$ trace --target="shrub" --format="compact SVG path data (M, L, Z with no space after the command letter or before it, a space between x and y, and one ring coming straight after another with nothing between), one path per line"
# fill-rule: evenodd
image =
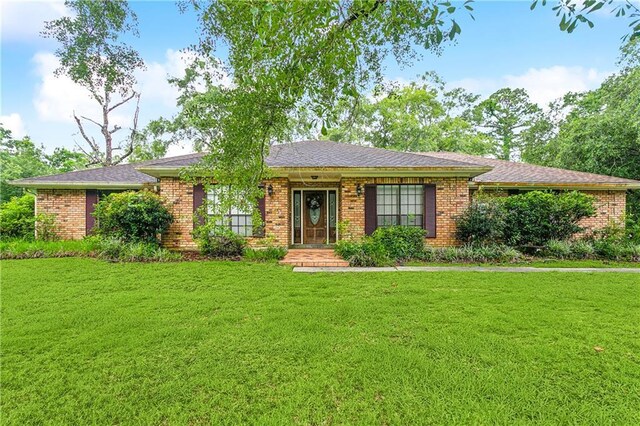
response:
M456 238L460 241L467 243L490 243L502 240L503 236L505 221L505 213L502 205L498 200L489 198L473 202L463 214L456 218Z
M221 226L212 228L205 226L196 228L193 234L202 254L217 258L237 258L242 257L246 243L244 238L234 233L230 229Z
M513 248L503 245L493 244L495 245L479 244L467 244L460 247L446 247L442 248L426 247L423 255L422 260L430 262L445 262L449 263L456 262L497 262L502 263L509 262L515 262L523 258L523 254Z
M247 260L257 262L274 261L281 260L285 257L287 253L287 249L285 247L277 246L266 246L268 247L254 248L244 248L244 259Z
M38 240L45 241L54 241L59 239L56 230L56 223L55 225L56 216L53 214L49 214L41 213L36 216L35 221L35 233Z
M581 219L591 216L595 213L592 196L575 191L558 194L539 191L532 191L527 193L508 197L502 199L506 213L505 218L504 237L507 244L514 246L542 246L547 242L553 240L566 240L583 229L577 224Z
M372 235L373 240L382 246L386 252L387 256L392 259L398 261L403 261L419 257L424 249L424 239L426 235L425 230L415 227L393 226L378 228Z
M371 237L365 237L362 241L358 242L341 240L336 245L335 250L338 255L349 262L350 266L369 267L386 266L393 263L388 254L384 246L378 241Z
M150 191L145 190L136 192L132 191L110 194L99 202L96 206L94 214L97 220L97 234L109 238L113 238L127 242L142 242L159 244L158 236L167 230L173 220L172 216L164 205L160 196Z
M542 251L544 255L556 258L563 259L567 259L572 257L572 248L571 243L567 241L551 240L546 243Z
M0 206L0 237L4 240L18 238L28 240L33 240L35 233L35 197L31 194L26 194L20 197L14 197Z
M179 260L181 255L160 247L156 244L152 242L128 242L115 238L105 238L98 240L97 248L97 257L101 259L113 262L141 262L158 261L162 262Z

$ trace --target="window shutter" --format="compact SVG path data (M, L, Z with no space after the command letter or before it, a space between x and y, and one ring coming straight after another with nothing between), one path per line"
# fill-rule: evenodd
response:
M253 232L253 236L256 237L264 237L265 235L265 220L266 216L265 209L265 195L262 196L262 197L258 199L258 210L259 210L262 221L262 225L259 227L254 227Z
M432 185L424 185L424 228L427 232L427 238L436 238L436 186L431 184Z
M377 226L377 190L376 185L365 185L365 206L364 210L365 218L365 234L370 235L376 230Z
M98 201L98 191L95 189L86 189L86 198L85 221L85 234L89 236L95 225L95 218L93 215L94 209L95 211L95 206Z
M204 224L205 217L203 216L196 217L196 213L201 206L203 205L205 197L204 184L197 184L199 185L194 185L193 190L193 209L194 229L198 225Z

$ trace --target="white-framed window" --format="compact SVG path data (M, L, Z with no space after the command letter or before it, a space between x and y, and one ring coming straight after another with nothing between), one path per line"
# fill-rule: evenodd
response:
M230 228L233 232L241 236L248 237L253 235L253 220L251 211L244 211L242 208L232 207L224 216L223 220ZM211 188L207 193L207 198L208 216L213 216L217 206L218 206L218 199L220 191L224 190L224 187L216 187Z
M377 227L394 226L398 225L403 226L424 227L424 189L422 185L377 185L376 191Z

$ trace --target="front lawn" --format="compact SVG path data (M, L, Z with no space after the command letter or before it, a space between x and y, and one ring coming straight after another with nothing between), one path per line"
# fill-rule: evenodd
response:
M508 273L384 273L296 274L278 265L222 262L112 264L91 259L68 258L2 261L1 315L2 385L1 408L3 424L49 423L54 424L198 424L239 423L262 424L461 424L564 423L583 424L640 424L640 283L636 274Z

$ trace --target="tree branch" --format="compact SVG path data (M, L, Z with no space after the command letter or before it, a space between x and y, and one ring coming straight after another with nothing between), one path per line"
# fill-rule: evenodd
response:
M133 91L131 95L119 102L112 106L108 109L108 112L110 112L114 110L123 105L132 99L137 95L139 100L139 94L134 91Z
M129 139L129 143L124 154L117 159L114 163L114 165L121 163L133 153L134 146L136 138L138 125L139 111L140 94L135 94L137 99L136 100L136 109L134 115L133 122L133 126L131 129L131 133ZM121 149L120 147L117 149Z
M84 129L80 120L76 115L74 111L73 116L79 129L80 133L83 138L89 145L94 153L95 157L96 156L100 153L100 150L98 146L93 138L89 138Z

